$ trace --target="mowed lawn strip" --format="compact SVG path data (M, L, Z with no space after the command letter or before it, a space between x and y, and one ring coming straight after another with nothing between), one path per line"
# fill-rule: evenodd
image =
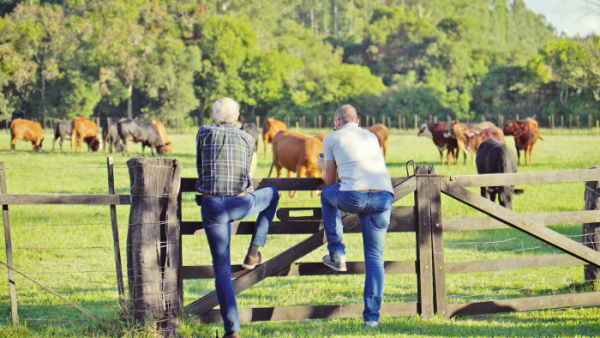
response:
M10 211L15 267L116 326L128 327L120 321L126 316L119 310L110 224L109 206L49 206L11 206ZM573 335L595 336L600 332L597 308L588 308L483 316L456 319L382 318L379 330L366 332L360 319L346 319L246 324L242 326L243 337L312 337L316 335L356 337L371 333L383 337L401 334L411 337L442 336L485 336L516 335L520 336ZM63 151L52 152L52 132L46 129L43 153L32 153L30 143L19 141L15 152L9 152L10 136L0 129L0 160L6 164L8 193L57 193L104 194L108 192L106 162L107 154L86 152L70 154L66 142ZM562 267L452 275L447 276L449 304L568 293L585 291L582 266ZM361 304L364 275L269 278L238 296L238 307L261 307L338 304ZM58 299L21 278L16 277L21 322L33 336L80 336L84 335L111 336L110 332L100 328ZM514 229L446 233L444 250L446 263L563 253ZM538 141L533 152L533 165L519 165L518 172L536 172L587 168L600 163L597 136L560 134L542 130L545 141ZM433 164L441 174L464 175L477 173L468 156L466 166L459 155L459 165L439 166L439 152L429 139L416 137L416 132L391 130L387 162L391 176L406 176L405 162L411 159L418 163ZM583 183L518 186L526 191L513 200L514 211L523 214L583 210ZM417 300L415 275L386 275L384 302L413 302ZM195 133L190 130L188 134L168 134L174 145L174 154L168 156L179 159L184 167L182 177L196 177L195 160ZM385 260L415 261L415 234L389 233L386 241ZM211 265L211 258L204 236L183 236L183 265ZM481 213L446 196L442 196L443 218L482 217ZM291 236L270 236L262 255L267 259L301 241L306 235ZM115 160L115 189L117 194L129 194L129 178L126 163L128 157L113 153ZM186 305L214 289L214 280L189 280L184 283ZM221 325L195 325L184 319L180 328L183 336L213 337L216 329L223 330ZM321 206L319 198L311 198L309 192L301 192L294 201L284 191L279 207ZM345 240L349 261L363 261L362 239L359 234L347 234ZM0 284L2 326L10 323L10 306L6 273L1 273ZM250 236L234 236L232 243L232 264L241 264ZM200 221L200 213L191 193L183 196L183 220ZM129 211L127 206L117 206L122 255L125 262L125 244ZM550 226L577 241L581 240L581 223ZM260 140L257 177L266 177L271 163L270 145L265 161ZM318 262L327 252L324 246L300 260L304 262ZM414 205L413 196L408 196L394 205ZM141 145L129 145L133 156L141 156ZM299 130L308 135L316 135L318 130ZM12 336L14 332L0 330L0 335ZM514 151L513 137L507 137L507 142ZM5 260L5 251L1 249L0 259ZM131 335L143 334L129 328Z

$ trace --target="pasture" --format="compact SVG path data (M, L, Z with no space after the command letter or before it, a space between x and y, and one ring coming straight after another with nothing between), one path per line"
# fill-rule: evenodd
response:
M126 330L124 336L144 336L150 334L142 328L130 328L131 317L125 309L119 309L108 206L50 206L10 206L10 215L15 268L70 299L117 328ZM365 335L382 337L487 336L597 336L600 331L600 308L570 308L566 309L447 319L438 317L432 320L410 317L382 317L379 329L364 330L361 319L347 319L254 323L242 325L241 337L359 337ZM19 141L16 152L9 152L10 136L0 129L0 161L6 163L8 193L78 193L107 194L106 154L93 153L52 152L52 132L46 129L43 153L32 153L30 143ZM582 265L447 276L449 303L455 303L580 292L590 289L584 282ZM302 305L362 304L363 275L270 278L238 296L238 308ZM56 298L18 275L16 279L19 302L20 332L14 332L9 328L0 328L0 336L34 336L45 337L114 336L118 335L94 323ZM444 249L447 262L539 255L561 252L514 229L492 230L448 233L444 235ZM540 130L546 141L538 141L533 152L533 165L519 165L518 172L536 172L587 168L600 163L599 136L569 134ZM468 162L463 166L461 154L458 165L440 167L438 152L430 139L416 137L417 130L405 131L391 130L387 162L391 176L406 176L405 163L412 158L416 163L434 164L439 173L457 175L476 174L476 168ZM568 183L526 186L524 194L514 198L513 209L520 214L583 210L583 184ZM417 295L416 279L410 275L386 275L384 302L415 302ZM195 131L181 134L169 134L175 153L168 156L181 160L184 169L181 177L196 177L195 160ZM387 235L384 260L415 260L414 234L396 233ZM183 265L211 264L207 241L201 236L185 236L183 244ZM179 332L185 337L214 337L217 328L222 335L222 325L196 325L183 317ZM443 218L480 217L481 213L442 195ZM266 260L307 236L270 236L262 253ZM126 163L128 158L118 154L115 158L115 193L129 194L129 179ZM185 305L214 289L214 280L185 281ZM0 274L0 320L3 326L11 322L5 269ZM363 261L361 235L350 234L344 237L349 261ZM310 192L300 192L295 201L282 194L281 207L320 206L319 198L310 198ZM232 264L239 264L243 260L249 240L248 236L234 236L232 243ZM128 208L121 205L117 208L122 257L125 261L125 240L127 236ZM200 214L191 194L184 194L183 220L200 220ZM266 161L259 141L257 177L266 177L271 163L270 146ZM580 241L581 224L564 224L550 228ZM324 246L301 260L318 263L327 252ZM131 157L141 155L140 145L130 146ZM395 205L414 205L410 196L396 202ZM298 130L312 136L319 132L315 129ZM513 137L507 137L507 142L514 151ZM5 261L5 251L1 249L0 260Z

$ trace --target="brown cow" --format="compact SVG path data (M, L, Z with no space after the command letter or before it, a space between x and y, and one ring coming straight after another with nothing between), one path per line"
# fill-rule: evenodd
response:
M385 125L381 124L376 124L376 125L369 127L363 127L363 128L368 130L372 133L375 134L378 140L380 147L383 147L383 151L384 159L386 158L388 140L388 136L389 134L388 129Z
M520 121L506 121L504 128L504 135L512 135L514 138L517 151L518 164L520 164L520 151L524 149L525 161L527 166L531 161L531 154L534 146L538 138L544 140L539 134L538 123L532 118L528 117Z
M322 143L323 141L323 140L326 134L324 133L320 133L315 136L313 137L321 141Z
M273 146L273 162L268 176L270 176L274 165L276 169L278 178L282 177L282 169L285 168L288 172L288 177L291 177L292 172L296 172L298 178L303 176L310 177L321 177L321 172L318 168L317 163L319 155L323 150L322 144L318 139L301 134L294 133L290 133L286 131L279 131L272 140ZM295 198L298 193L295 191L290 191L290 197ZM312 195L313 197L317 194L313 191Z
M97 151L100 146L100 142L98 136L98 130L96 125L93 121L86 119L82 117L76 117L72 123L71 146L71 154L75 145L82 153L82 147L84 140L88 145L88 151Z
M441 161L441 165L444 166L444 158L443 153L446 149L447 164L449 167L450 163L450 156L452 153L453 160L455 165L457 163L458 147L456 139L449 137L445 137L444 134L447 130L448 123L444 122L440 123L433 123L425 121L422 125L420 130L417 136L422 136L430 138L437 147L440 154Z
M156 120L152 120L151 123L157 127L160 138L165 146L165 149L166 153L172 153L173 151L172 143L168 140L166 130L164 126L160 121Z
M466 141L466 147L467 151L471 152L473 166L475 163L475 157L478 149L481 144L485 141L489 139L493 139L501 142L506 144L503 131L499 128L495 127L491 127L480 132L481 133L470 132L465 135Z
M11 122L11 150L15 150L15 146L18 140L21 139L27 142L31 142L33 146L33 151L40 152L42 147L42 143L44 139L43 134L43 130L40 123L28 120L22 119L16 119Z
M457 144L460 152L462 150L464 154L465 161L464 162L466 165L466 157L467 153L466 146L466 135L470 132L478 133L484 130L492 127L496 127L494 123L486 121L478 124L465 124L455 120L449 125L446 133L444 133L444 137L451 137L457 140Z
M279 131L287 131L287 128L284 122L279 121L271 118L267 118L262 127L263 131L264 151L264 158L267 159L267 147L268 143L272 143L274 138Z

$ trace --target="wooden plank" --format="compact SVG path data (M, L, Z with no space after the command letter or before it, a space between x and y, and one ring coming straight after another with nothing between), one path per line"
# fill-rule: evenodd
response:
M5 195L0 195L0 204L5 205L29 205L52 204L83 205L130 205L130 195L90 194L7 194Z
M121 303L125 302L125 297L122 265L119 240L117 215L116 210L116 205L110 205L111 223L112 227L113 243L116 273L117 279L119 298ZM108 182L108 186L109 194L113 195L115 194L114 185L113 157L107 157Z
M269 277L289 277L304 276L327 275L340 275L365 274L365 266L364 262L347 262L347 272L341 272L335 271L319 262L310 262L306 263L295 263ZM212 265L204 265L202 266L182 266L182 273L183 279L212 279L214 276ZM386 261L384 264L386 274L412 274L416 273L415 261ZM245 270L239 265L232 265L232 277L237 278L244 274Z
M233 287L235 295L258 283L267 277L287 268L292 265L292 263L323 245L327 241L324 230L323 229L283 252L261 265L237 278L233 282ZM216 292L213 291L185 307L185 310L192 316L198 316L206 313L214 308L218 303ZM402 188L403 183L395 187L396 195L396 199L400 199L405 196L411 193L414 188ZM355 226L359 223L358 215L353 214L345 217L344 219L350 219L346 222ZM344 226L344 233L352 228L348 226Z
M588 181L600 181L600 170L594 169L583 169L579 170L569 170L546 172L531 172L521 173L499 174L469 175L456 176L455 184L465 187L500 186L505 185L524 185L535 184L558 183L583 182ZM449 178L444 178L445 181L449 181Z
M442 191L452 197L507 224L533 236L566 252L591 264L600 265L600 253L595 251L552 230L547 228L541 224L530 220L529 219L490 201L458 185L451 182L447 184L442 184Z
M273 235L296 234L313 234L322 229L323 225L321 221L288 221L284 222L273 222L269 230L269 234ZM387 232L414 232L416 228L415 208L411 206L399 206L392 209L391 222ZM181 231L183 235L205 235L203 229L202 222L193 222L182 222ZM235 230L235 235L252 235L254 230L255 222L249 221L244 222L239 222L239 226ZM354 227L346 233L361 233L360 221L356 221L358 227ZM353 221L350 219L344 219L344 224Z
M276 213L277 218L282 221L287 221L292 220L297 221L318 220L322 220L322 210L320 207L316 208L311 208L305 207L307 208L279 208ZM305 216L290 216L291 212L298 212L301 211L310 211L313 215Z
M582 222L582 244L594 250L600 251L600 217L593 222ZM589 210L600 211L600 181L589 181L584 183L585 190L584 191L584 209ZM600 267L592 265L586 265L584 268L584 280L589 281L596 281L600 276ZM600 169L600 166L593 166L589 169Z
M446 263L446 273L451 274L460 274L486 272L525 269L580 265L584 265L584 262L568 254L556 254L552 255L530 256L500 259L473 261Z
M2 205L3 215L4 234L7 262L8 278L12 319L14 328L18 330L18 322L17 299L15 279L13 268L14 268L10 227L9 216L9 210L8 205ZM7 194L6 173L4 162L0 162L0 197Z
M429 177L419 177L417 180L417 189L415 193L415 205L418 211L417 250L417 278L419 306L419 313L425 318L432 318L434 315L434 299L433 278L432 269L433 265L431 235L431 215L430 210ZM428 174L427 168L419 164L414 174Z
M321 190L325 185L321 178L253 178L254 190L266 187L274 187L281 191L295 191L293 190L304 191ZM181 178L181 192L192 192L197 193L195 186L197 178ZM407 179L406 177L394 177L392 180L392 185L395 186L401 183Z
M587 211L575 211L548 213L532 214L526 214L522 215L530 220L547 226L552 225L587 223L600 222L600 210L591 210ZM444 232L453 231L486 230L509 228L504 223L489 217L481 217L479 218L470 218L448 219L443 220Z
M572 307L588 307L600 305L600 292L587 292L583 293L556 295L510 299L462 304L454 304L448 306L449 317L461 315L479 315L520 311L530 311L546 309Z
M439 177L431 177L429 180L429 193L431 200L430 212L431 216L432 245L433 267L434 295L435 314L445 317L447 308L446 270L445 265L443 240L442 215L441 196L440 187L441 181Z
M360 304L353 304L349 305L328 305L306 306L298 306L267 308L250 308L238 309L240 322L244 323L262 321L274 321L295 320L318 319L349 318L361 318L364 310L364 305ZM417 302L409 303L382 303L380 313L382 317L417 316ZM197 323L222 323L222 319L219 310L212 310L204 315L195 318Z

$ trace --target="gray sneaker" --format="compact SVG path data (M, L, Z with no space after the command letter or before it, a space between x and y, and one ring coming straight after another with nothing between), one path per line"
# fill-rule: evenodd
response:
M336 271L344 272L347 271L346 262L346 256L340 256L333 258L329 255L325 255L322 260L325 265L331 268Z
M378 322L374 321L367 321L364 323L365 327L370 328L374 328L378 327Z

